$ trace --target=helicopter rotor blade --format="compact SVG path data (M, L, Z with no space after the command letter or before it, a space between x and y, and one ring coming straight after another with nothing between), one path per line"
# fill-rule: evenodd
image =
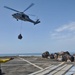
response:
M12 10L16 12L21 12L19 11L18 11L9 7L5 6L3 7L11 10Z
M32 3L22 12L24 12L34 5L34 3Z
M36 15L30 14L28 14L28 15L36 17Z

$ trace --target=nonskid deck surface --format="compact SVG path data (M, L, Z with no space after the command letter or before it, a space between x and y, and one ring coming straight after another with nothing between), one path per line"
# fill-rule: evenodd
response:
M66 71L67 73L75 64L71 63L67 63L61 62L54 60L48 59L44 59L40 56L41 57L37 56L27 56L23 57L17 57L13 59L15 60L12 60L6 63L1 64L1 68L4 75L66 75ZM71 69L71 73L75 73L75 70L72 71Z
M71 64L65 64L64 62L62 63L61 63L57 65L50 65L49 67L39 71L35 72L31 74L28 75L65 75L66 72L72 67L74 66Z

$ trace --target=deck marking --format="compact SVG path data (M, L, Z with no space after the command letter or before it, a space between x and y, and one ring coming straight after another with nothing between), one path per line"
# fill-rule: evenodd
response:
M33 63L32 63L29 61L20 57L20 59L34 66L35 67L36 67L42 70L43 68L38 66Z
M68 65L62 69L58 72L53 75L63 75L74 65L70 64L66 64Z
M63 62L55 66L53 64L51 68L51 66L47 68L33 73L29 74L30 75L47 75L51 72L55 70L59 67L63 65L64 65L65 62Z

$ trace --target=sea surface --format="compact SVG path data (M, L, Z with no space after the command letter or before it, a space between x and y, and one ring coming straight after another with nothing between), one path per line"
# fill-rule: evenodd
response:
M41 53L18 53L10 54L12 53L8 54L0 54L0 58L2 56L41 56L43 54ZM71 55L75 54L75 52L70 52Z
M19 53L13 54L9 53L11 54L0 54L0 58L2 56L41 56L43 54L41 53Z

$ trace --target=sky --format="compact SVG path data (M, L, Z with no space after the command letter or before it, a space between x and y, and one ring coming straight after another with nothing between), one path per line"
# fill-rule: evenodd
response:
M9 54L18 53L42 53L46 51L49 51L50 53L54 52L67 51L71 52L75 52L75 0L0 0L0 54L6 54L11 53ZM25 12L30 18L34 20L38 19L42 22L36 25L35 25L32 23L24 21L19 20L19 21L12 17L12 13L13 14L17 12L4 8L4 6L7 6L22 12L23 11L32 3L34 3L34 6L33 6ZM19 41L18 36L21 32L22 36L24 37L20 40ZM30 16L29 14L36 15L34 16Z

